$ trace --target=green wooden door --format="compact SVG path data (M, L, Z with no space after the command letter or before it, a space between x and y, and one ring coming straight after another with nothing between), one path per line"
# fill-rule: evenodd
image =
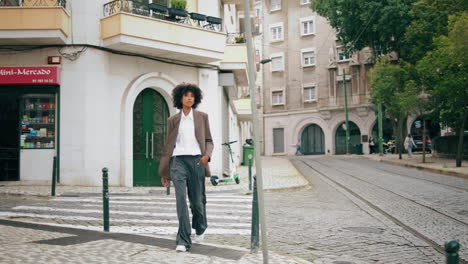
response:
M134 105L133 116L134 123L133 128L133 178L134 186L162 186L158 172L161 155L164 144L166 132L166 121L169 115L168 107L163 97L157 92L152 89L147 88L140 93L136 100Z
M338 127L336 131L335 138L335 154L346 154L346 132L345 128L346 128L345 124L343 121ZM349 147L350 153L355 154L359 154L357 153L361 151L357 151L358 148L361 143L361 134L359 129L357 125L349 120L350 134L350 138ZM361 148L362 150L362 145Z
M312 155L325 154L324 134L322 130L318 125L314 124L312 124L307 127L303 132L301 138L301 149L303 154L306 155Z

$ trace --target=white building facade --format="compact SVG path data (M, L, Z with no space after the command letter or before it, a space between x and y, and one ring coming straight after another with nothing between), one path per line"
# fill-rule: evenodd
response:
M203 91L204 99L197 109L209 114L209 120L215 146L210 164L213 175L221 175L229 164L223 163L226 158L222 144L227 134L231 139L238 136L239 127L234 122L225 127L223 113L231 113L234 121L236 110L231 100L236 100L236 83L223 83L222 74L234 74L231 68L220 69L229 57L224 54L230 51L226 44L226 36L222 22L224 4L216 0L188 1L187 11L210 17L209 21L196 20L197 16L189 14L185 17L161 11L156 4L167 6L167 1L150 1L144 4L135 1L119 0L115 1L45 1L41 4L29 4L25 1L13 1L0 7L0 45L9 46L0 53L0 70L21 72L33 69L52 69L56 74L55 79L29 78L22 83L0 73L0 107L8 110L8 115L0 118L10 126L11 133L0 133L0 149L17 161L7 162L0 157L0 169L10 169L9 173L2 173L0 180L41 181L51 181L53 167L53 156L57 157L58 175L62 184L69 185L98 186L102 184L101 171L104 167L109 168L109 184L115 186L160 186L160 178L157 172L162 147L164 143L167 117L179 112L172 104L171 91L178 84L184 82L197 84ZM16 23L9 23L8 19L17 19ZM36 45L27 49L24 44Z

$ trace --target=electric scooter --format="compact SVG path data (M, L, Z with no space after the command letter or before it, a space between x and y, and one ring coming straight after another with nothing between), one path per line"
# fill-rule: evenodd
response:
M232 169L230 170L230 174L228 178L221 179L220 180L218 176L211 176L210 180L211 182L214 186L218 185L218 183L223 182L232 182L233 180L238 184L240 183L240 179L238 174L237 172L237 168L234 162L232 149L230 145L237 142L238 141L230 141L232 142L228 142L222 143L222 145L227 146L229 151L231 164L232 165Z

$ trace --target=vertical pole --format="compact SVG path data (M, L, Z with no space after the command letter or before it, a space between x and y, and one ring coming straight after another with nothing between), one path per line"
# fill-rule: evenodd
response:
M383 155L383 118L382 107L382 103L379 103L378 106L378 139L379 155Z
M263 259L263 263L268 263L268 255L267 232L264 208L263 177L262 179L262 164L260 156L260 137L258 119L259 121L256 102L255 72L255 68L253 53L254 55L253 41L251 29L250 12L250 0L244 0L244 15L245 13L244 26L246 35L248 66L248 81L250 90L250 94L252 117L254 144L254 154L255 160L258 189L259 219L261 231L261 236Z
M460 247L460 245L457 241L453 240L446 243L445 244L446 258L447 264L458 264L459 262L459 256L458 252Z
M57 158L58 157L54 156L53 161L53 168L52 181L52 185L51 196L56 196L56 189L57 173L56 175L57 170L56 165L57 167Z
M250 153L248 156L248 168L249 186L249 190L252 190L252 156Z
M109 200L108 181L108 170L107 168L103 168L102 170L103 174L102 176L103 182L103 214L104 230L105 232L109 232Z
M344 95L345 109L344 107L345 112L345 116L346 132L346 153L349 154L350 154L349 146L350 142L349 126L348 113L348 107L347 96L346 81L345 74L345 70L343 67L343 79Z
M257 189L256 178L254 175L254 187L252 204L252 208L251 229L251 253L256 253L258 252L259 244L259 213L258 202Z

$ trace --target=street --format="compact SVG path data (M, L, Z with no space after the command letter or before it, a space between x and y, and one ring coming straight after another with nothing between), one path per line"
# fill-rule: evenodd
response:
M307 156L290 158L292 162L311 184L311 188L299 190L287 190L265 193L265 200L269 245L270 250L284 256L296 257L316 263L444 263L446 257L440 251L446 241L455 239L460 241L462 262L468 260L468 254L465 249L468 242L468 179L434 174L358 158L342 157ZM70 193L51 199L32 197L3 197L0 208L0 219L51 225L60 228L79 228L85 230L102 230L102 201L99 193L79 194ZM172 248L172 240L177 231L174 194L167 196L162 191L145 194L111 195L110 201L111 233L141 234L169 240L167 248ZM208 227L204 243L240 247L246 249L250 248L251 195L234 192L208 192ZM19 257L10 251L8 257L14 258ZM91 239L82 243L95 242Z

